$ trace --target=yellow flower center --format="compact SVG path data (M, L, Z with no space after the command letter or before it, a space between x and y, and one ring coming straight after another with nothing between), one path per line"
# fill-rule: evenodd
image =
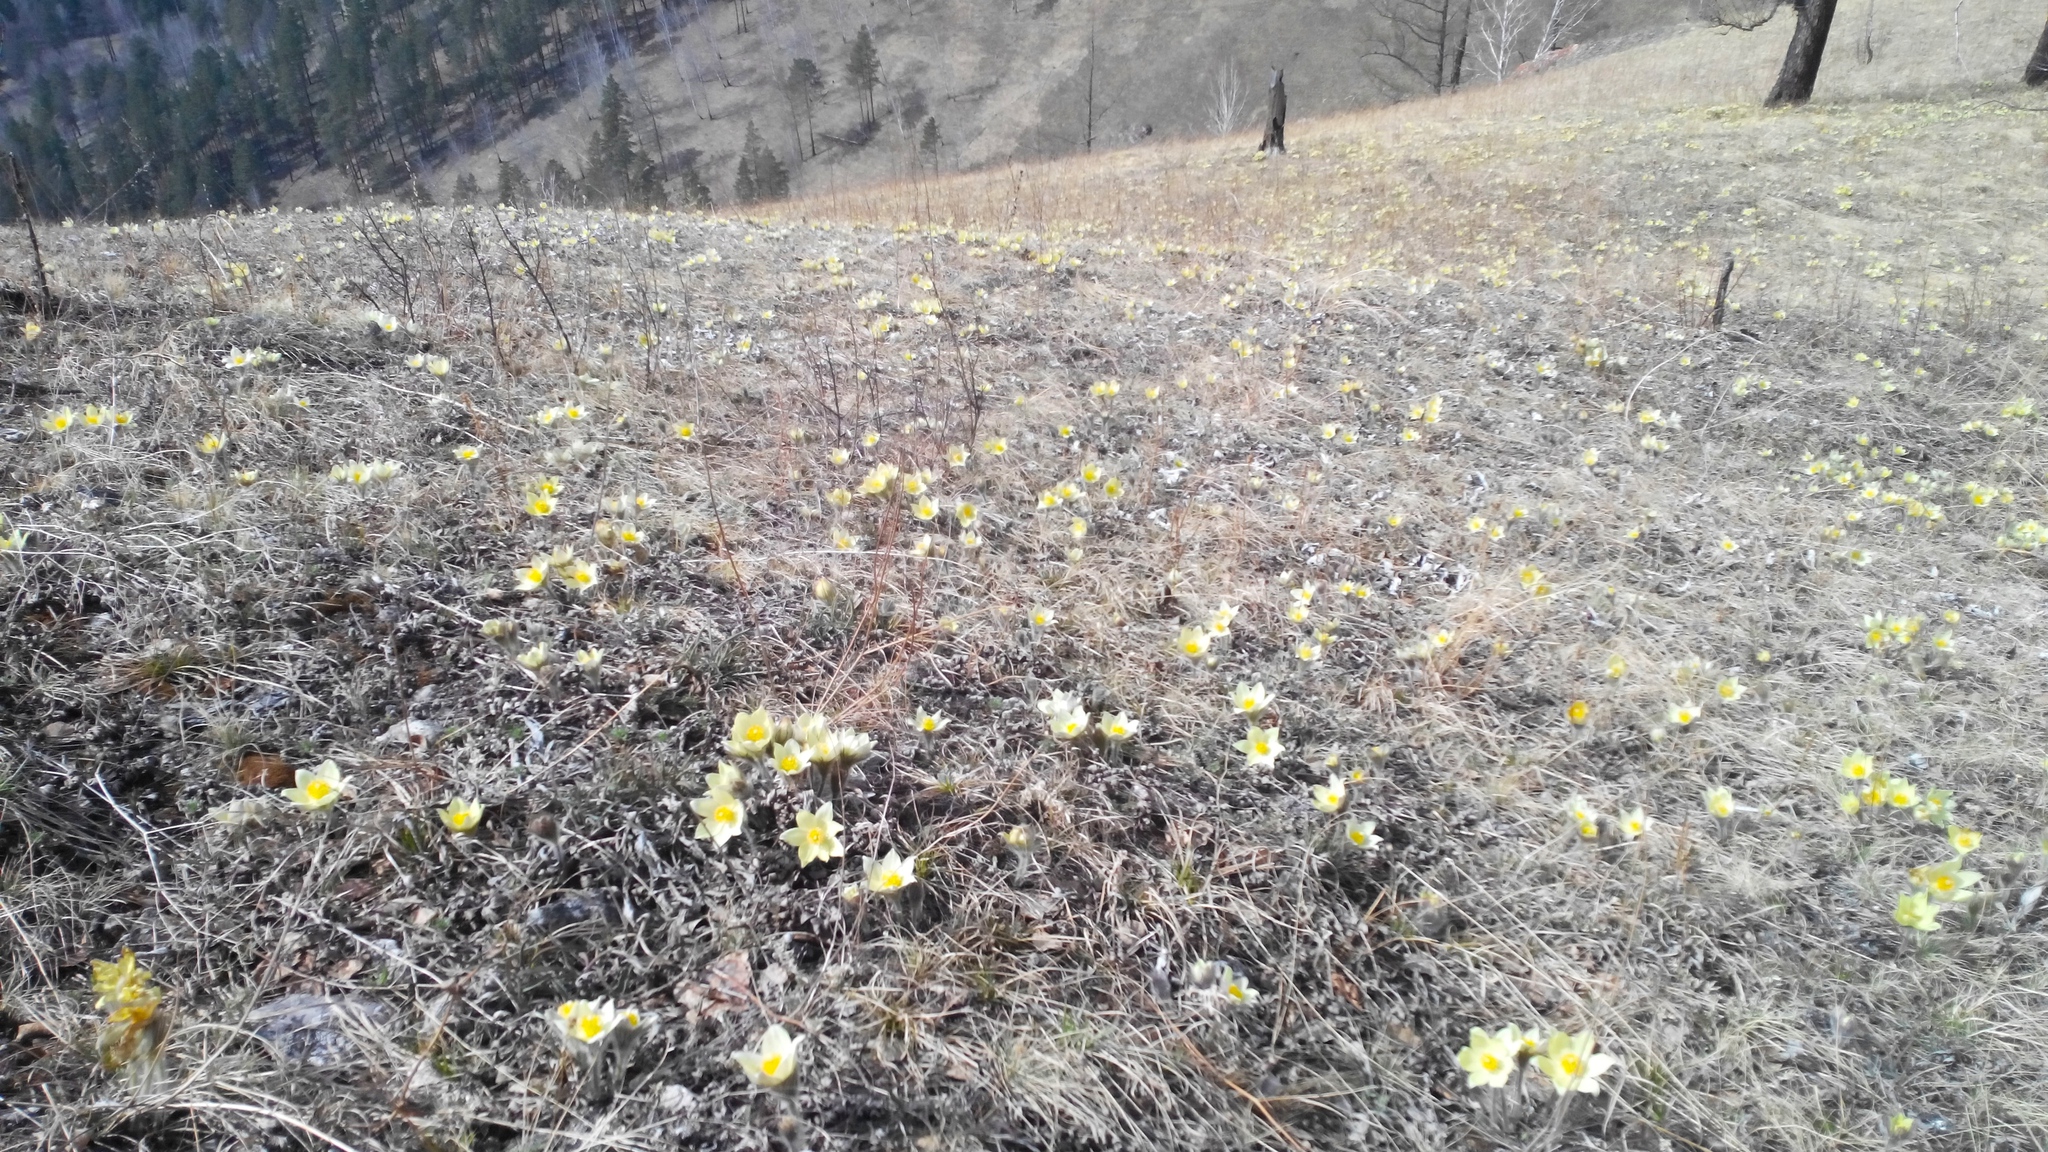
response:
M1934 887L1938 890L1945 892L1952 890L1955 886L1955 881L1953 877L1946 874L1936 876L1934 883Z
M1578 1076L1582 1069L1582 1064L1578 1054L1567 1052L1560 1057L1558 1063L1559 1068L1569 1076Z
M758 724L751 724L746 730L746 739L750 742L757 742L766 739L767 733L764 727Z
M808 842L814 845L822 845L825 841L825 833L823 828L814 826L807 831L806 836Z
M723 824L728 824L737 822L737 813L731 805L720 805L714 812L714 821Z
M1489 1072L1498 1071L1501 1066L1501 1059L1495 1054L1489 1052L1481 1056L1479 1062L1484 1069Z
M575 1022L575 1032L586 1042L592 1040L602 1032L604 1027L603 1021L600 1016L593 1013L580 1016Z
M780 1053L764 1056L760 1062L760 1070L764 1076L774 1076L779 1069L784 1059Z
M318 800L326 798L333 790L333 786L328 780L315 778L306 785L305 792L309 799Z
M1270 749L1269 744L1264 741L1258 741L1254 743L1254 753L1262 756L1268 754Z

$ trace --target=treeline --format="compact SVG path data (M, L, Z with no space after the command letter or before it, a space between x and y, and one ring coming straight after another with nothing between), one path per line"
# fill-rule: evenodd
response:
M0 123L0 143L22 159L35 211L44 215L118 218L264 205L278 180L302 167L339 169L360 192L425 195L417 177L463 142L484 143L501 120L538 115L657 32L657 18L701 18L704 0L38 0L0 0L10 84L27 83L27 110ZM626 96L610 85L576 196L591 203L650 207L665 200L667 180L679 176L684 200L694 200L702 181L647 157L632 140ZM15 214L12 192L0 191L0 209ZM205 43L183 58L175 45Z

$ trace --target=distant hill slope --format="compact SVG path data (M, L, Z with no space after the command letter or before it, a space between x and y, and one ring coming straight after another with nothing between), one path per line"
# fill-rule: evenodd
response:
M1068 0L949 0L861 4L840 0L803 4L756 0L742 32L729 11L714 10L619 62L613 70L634 98L637 134L648 148L691 149L718 202L726 202L749 120L791 168L795 194L812 193L900 176L921 165L949 169L1099 150L1149 139L1195 136L1251 127L1262 114L1270 69L1286 70L1291 116L1327 114L1429 92L1433 83L1402 62L1368 54L1390 35L1379 0L1131 0L1111 6ZM549 158L574 166L592 129L598 97L593 83L578 97L435 174L437 194L468 172L489 190L501 157L537 174ZM1662 35L1682 28L1684 16L1666 4L1605 0L1569 36L1575 44ZM844 65L860 27L872 31L882 63L878 125L866 130ZM791 59L814 59L829 82L801 143L782 87ZM1454 46L1444 67L1471 83L1492 83L1476 28L1459 67ZM918 148L925 118L935 121L941 143L935 157ZM1409 44L1417 66L1434 69L1428 45ZM1541 30L1530 28L1512 60L1524 60Z

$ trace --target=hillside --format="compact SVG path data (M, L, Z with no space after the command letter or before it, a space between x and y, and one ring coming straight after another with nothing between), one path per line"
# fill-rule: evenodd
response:
M1295 123L1287 155L1258 156L1246 134L822 191L749 214L361 205L41 231L59 315L9 327L0 360L0 902L10 943L0 990L0 1131L34 1147L560 1149L2033 1148L2048 1139L2044 936L2048 499L2048 125L2017 76L2041 17L2031 4L1915 4L1871 24L1874 64L1837 52L1808 108L1757 106L1789 31L1689 32L1499 86ZM7 229L0 304L26 307L27 234Z

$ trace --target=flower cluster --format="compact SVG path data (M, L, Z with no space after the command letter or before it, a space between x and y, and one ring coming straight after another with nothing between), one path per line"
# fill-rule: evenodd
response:
M1456 1054L1457 1063L1467 1074L1467 1088L1505 1088L1524 1058L1533 1057L1530 1062L1561 1098L1575 1093L1596 1094L1604 1088L1599 1079L1619 1062L1612 1056L1594 1051L1597 1042L1591 1031L1572 1034L1557 1031L1542 1040L1540 1030L1525 1031L1511 1024L1491 1033L1476 1027L1470 1030L1467 1045Z

